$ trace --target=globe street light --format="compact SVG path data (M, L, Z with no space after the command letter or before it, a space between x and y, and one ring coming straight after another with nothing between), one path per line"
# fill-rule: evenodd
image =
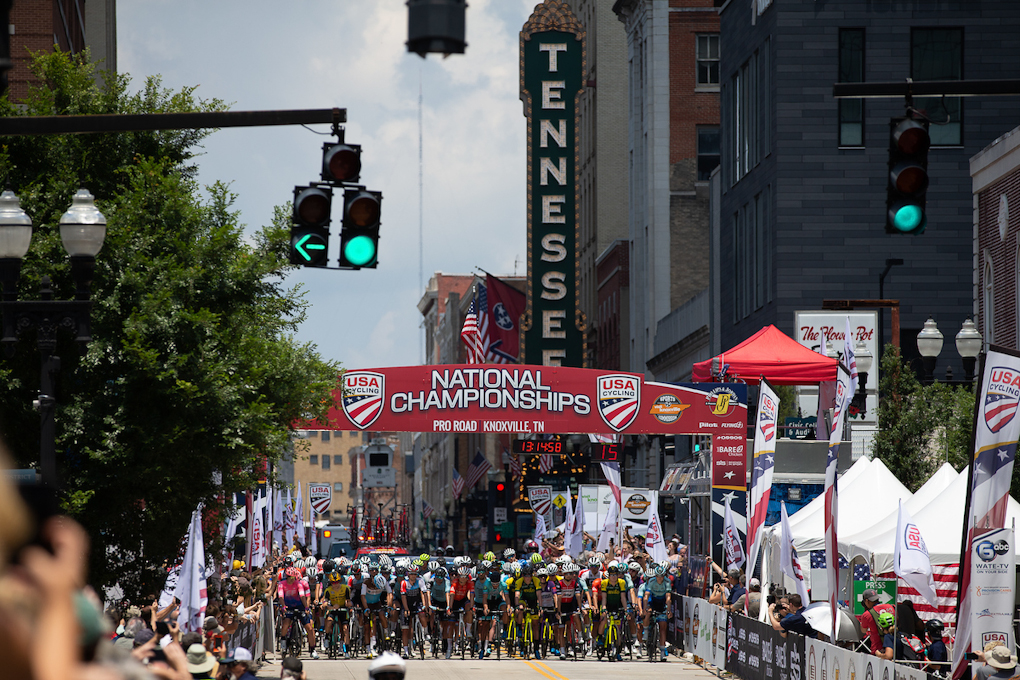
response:
M924 378L926 382L932 382L937 358L941 351L943 344L943 334L939 330L933 318L929 317L922 330L918 333L916 342L918 350L921 356L924 369Z
M39 300L17 300L17 287L22 263L31 243L32 221L20 206L20 201L12 191L0 192L0 280L3 286L1 307L3 332L0 342L8 356L13 356L19 336L34 333L41 358L40 387L38 398L34 403L40 413L41 430L40 463L43 483L54 488L58 485L55 444L55 410L54 385L61 360L55 353L59 329L66 329L74 332L76 341L84 345L90 341L90 284L95 265L95 257L102 247L106 233L106 219L94 204L94 198L86 189L80 189L59 222L62 242L71 262L72 275L76 284L75 300L54 300L49 275L41 278Z
M983 339L972 319L968 318L963 323L961 329L956 336L955 343L962 360L965 372L965 379L968 383L973 381L976 358L980 352L983 344Z

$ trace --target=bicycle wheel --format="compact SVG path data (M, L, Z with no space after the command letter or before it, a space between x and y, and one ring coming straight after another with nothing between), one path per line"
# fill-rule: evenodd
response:
M652 663L656 661L656 657L658 652L657 639L658 641L658 623L653 618L652 622L648 629L647 637L645 643L648 662Z

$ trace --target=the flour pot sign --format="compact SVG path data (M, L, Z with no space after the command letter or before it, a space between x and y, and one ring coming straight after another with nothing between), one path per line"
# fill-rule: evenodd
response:
M331 504L332 492L332 486L329 484L310 484L308 487L310 503L313 511L318 514L322 514L329 509Z

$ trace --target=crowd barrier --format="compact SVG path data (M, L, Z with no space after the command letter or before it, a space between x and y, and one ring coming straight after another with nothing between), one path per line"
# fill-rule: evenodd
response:
M253 659L257 661L261 660L266 652L275 650L275 623L272 605L263 607L258 621L254 623L248 622L242 623L226 641L226 649L229 654L239 647L243 647L252 652Z
M770 625L739 614L731 614L701 598L677 597L683 614L676 627L683 635L683 649L699 658L708 666L731 673L742 680L940 680L938 676L927 674L922 670L791 633L784 637Z

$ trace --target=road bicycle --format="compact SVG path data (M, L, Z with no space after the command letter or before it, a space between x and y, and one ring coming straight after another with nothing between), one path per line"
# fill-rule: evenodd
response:
M429 632L421 622L421 618L418 613L411 614L413 618L412 629L412 649L418 652L423 661L425 657L425 643L429 636Z
M349 621L349 640L348 651L351 657L356 658L366 653L364 641L363 611L357 607L350 610Z
M301 618L304 612L299 608L288 608L286 616L291 620L291 622L288 634L283 640L283 647L285 655L290 656L299 657L301 652L305 635L304 629L301 623Z
M538 657L538 649L534 640L534 623L540 619L540 614L536 611L534 611L529 608L525 608L522 625L518 636L521 658L527 659L533 649L536 653Z
M666 612L654 612L654 616L651 617L651 624L648 628L646 643L646 650L649 662L662 661L668 660L661 656L661 649L659 645L659 629L660 623L665 623L668 617Z
M343 629L346 624L344 620L345 610L339 609L327 612L327 619L332 619L333 624L327 640L325 640L327 654L329 659L336 659L341 657L344 653L343 646Z
M621 649L621 642L620 637L622 629L623 620L620 616L620 610L610 610L608 613L608 619L605 632L604 648L610 662L619 661Z

